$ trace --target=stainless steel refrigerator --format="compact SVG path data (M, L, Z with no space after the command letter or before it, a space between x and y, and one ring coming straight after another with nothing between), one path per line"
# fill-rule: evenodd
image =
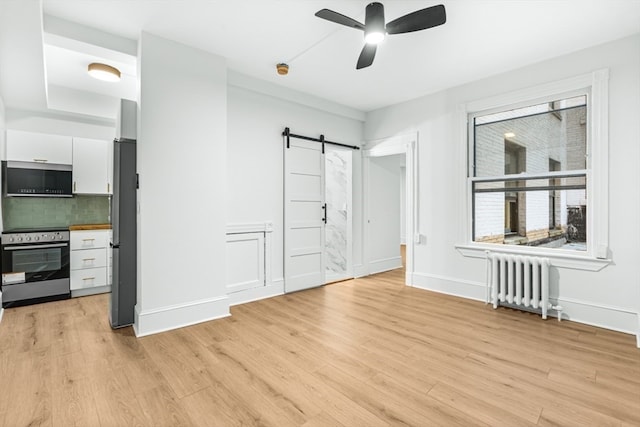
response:
M110 306L110 323L113 328L123 327L134 323L134 312L136 301L137 260L136 255L137 228L136 223L137 186L136 159L136 139L121 138L114 140L114 171L112 204L111 208L113 236L112 240L113 260L113 270Z

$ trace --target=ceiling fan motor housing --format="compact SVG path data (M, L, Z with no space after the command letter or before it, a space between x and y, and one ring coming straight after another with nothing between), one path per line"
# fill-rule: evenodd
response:
M365 40L368 40L369 36L376 33L381 34L383 37L386 34L385 27L384 6L378 2L374 2L367 5L366 9L365 18Z

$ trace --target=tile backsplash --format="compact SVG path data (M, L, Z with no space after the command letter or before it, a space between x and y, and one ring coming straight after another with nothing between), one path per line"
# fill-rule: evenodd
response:
M21 197L2 197L2 213L4 229L42 227L64 227L74 224L97 224L110 222L110 196L75 196L71 198Z

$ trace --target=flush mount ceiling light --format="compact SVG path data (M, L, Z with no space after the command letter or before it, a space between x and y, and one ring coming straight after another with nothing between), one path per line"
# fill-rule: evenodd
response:
M511 132L506 132L508 133L504 133L504 137L507 138L514 138L516 136L515 133Z
M99 63L92 63L88 65L88 73L93 77L100 80L111 82L119 82L121 75L120 71L116 68L105 64Z

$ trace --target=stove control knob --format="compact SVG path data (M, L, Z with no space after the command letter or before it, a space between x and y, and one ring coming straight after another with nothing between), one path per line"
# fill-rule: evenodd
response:
M39 236L35 236L34 239L35 241L39 241L40 240Z
M55 239L55 236L53 235L52 234L50 238L52 239L50 240L53 240Z
M17 240L18 242L22 241L22 237L18 237Z
M31 237L26 237L26 241L31 241Z
M58 239L61 240L63 239L63 236L62 235L58 235Z
M9 242L14 242L14 238L12 237L10 237L9 240Z

